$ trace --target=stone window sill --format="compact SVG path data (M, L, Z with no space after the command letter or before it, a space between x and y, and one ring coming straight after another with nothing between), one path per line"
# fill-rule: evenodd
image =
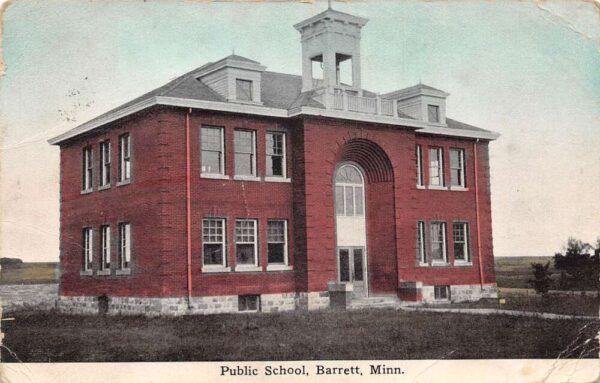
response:
M430 185L429 184L428 189L433 190L447 190L449 189L445 186Z
M441 262L437 261L439 262L433 262L432 261L431 266L436 267L445 267L450 266L450 264L446 262Z
M111 270L109 269L105 269L107 270L99 270L97 273L98 276L107 276L111 275Z
M81 190L80 194L85 195L83 194L88 194L93 192L93 188L91 189Z
M236 266L235 269L236 272L261 272L262 270L263 269L259 266L255 266L251 265L252 266Z
M264 179L265 182L272 182L287 183L291 183L291 179L289 178L281 177L268 176L264 177Z
M259 177L247 175L234 175L233 179L235 180L246 181L261 181L261 179Z
M429 265L430 264L426 263L419 262L417 265L417 267L429 267Z
M293 267L289 265L277 264L270 264L269 266L268 264L266 270L269 271L289 271L293 270Z
M126 179L128 180L125 180L117 182L116 186L123 186L131 184L131 179Z
M230 178L229 176L222 174L205 173L201 173L201 178L212 179L229 180Z
M114 273L117 275L131 275L131 269L119 269Z
M206 266L203 266L202 271L202 273L224 273L231 272L231 268L218 265L214 266L210 265Z
M450 189L452 191L467 191L470 189L460 186L451 186Z
M93 275L93 271L91 270L83 270L81 271L80 272L80 276L91 276Z
M469 267L473 265L472 262L456 261L454 262L454 266L459 267Z
M427 188L423 185L418 185L417 183L416 188L421 190L425 190Z
M111 184L109 183L110 184L103 185L98 187L98 191L107 190L111 188Z

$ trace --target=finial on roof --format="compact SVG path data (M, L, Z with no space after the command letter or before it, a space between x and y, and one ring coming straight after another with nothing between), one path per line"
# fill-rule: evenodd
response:
M328 0L328 9L332 9L332 0Z
M235 49L233 46L232 51L232 55L235 55Z

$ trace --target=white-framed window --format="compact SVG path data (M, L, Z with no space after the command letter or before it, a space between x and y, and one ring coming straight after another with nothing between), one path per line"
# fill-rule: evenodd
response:
M244 101L253 101L253 82L249 80L240 79L236 79L236 99Z
M450 160L451 186L462 187L466 187L465 170L465 153L464 149L452 148L449 150Z
M101 258L99 268L100 271L106 271L106 270L110 271L111 253L111 231L109 225L102 225L101 228Z
M225 175L224 137L224 130L222 127L206 126L202 126L200 138L201 142L201 172L204 174L218 174Z
M440 122L439 110L439 106L437 105L428 105L428 120L429 122L438 123Z
M83 229L83 242L82 246L83 250L83 255L82 253L83 258L82 262L83 268L82 268L84 272L92 272L93 252L93 230L91 227L87 227Z
M248 176L256 176L256 133L252 130L248 130L234 129L234 153L235 175Z
M416 243L417 251L417 260L420 265L427 264L426 245L426 236L425 221L417 221L417 245Z
M431 240L430 252L432 263L447 263L446 236L446 222L431 222L431 232L430 236Z
M82 191L91 191L93 188L93 152L92 147L84 147L82 153Z
M271 177L286 177L286 137L284 132L266 132L266 176Z
M269 264L288 265L287 225L287 220L269 220L267 224L267 260Z
M131 177L131 138L129 133L125 133L119 137L119 182L125 182L130 181Z
M336 215L341 216L364 216L364 181L361 173L354 165L343 165L337 172L335 178L335 193Z
M424 186L423 165L422 146L420 145L416 145L416 172L417 170L416 177L416 182L417 186Z
M257 231L257 221L252 219L241 219L236 220L235 229L236 259L236 266L249 266L258 267Z
M443 187L444 185L443 157L443 149L439 147L431 147L429 150L429 185L432 186Z
M453 227L454 257L457 262L470 262L469 239L469 227L468 223L464 222L453 222Z
M450 286L446 285L437 285L435 286L434 287L434 299L437 300L450 300Z
M100 143L100 186L109 186L111 182L111 150L110 141L105 141Z
M260 311L260 295L243 295L238 297L238 311L243 312L256 312Z
M119 223L119 257L118 268L122 270L128 270L131 265L131 255L132 251L131 244L131 223Z
M203 223L203 266L208 267L213 266L226 267L226 223L224 218L204 218Z

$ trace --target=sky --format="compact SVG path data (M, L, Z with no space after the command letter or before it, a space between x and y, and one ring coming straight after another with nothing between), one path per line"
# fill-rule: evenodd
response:
M560 250L570 235L592 243L600 236L600 12L589 2L389 1L333 2L334 9L370 19L362 34L362 87L383 93L422 83L450 92L447 102L448 117L502 134L490 147L494 251L496 256L550 256ZM5 72L0 82L0 254L4 257L17 257L27 261L58 261L59 251L59 149L45 141L207 62L235 53L259 61L270 70L301 75L300 37L292 25L324 10L328 2L289 2L93 1L29 1L15 1L3 14L2 52Z

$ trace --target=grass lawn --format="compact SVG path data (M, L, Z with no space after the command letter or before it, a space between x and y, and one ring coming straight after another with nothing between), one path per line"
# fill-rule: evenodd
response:
M407 312L391 310L373 310L346 312L298 312L248 315L230 314L169 318L77 316L43 312L5 314L4 318L11 316L16 320L2 322L2 330L5 334L4 344L15 354L2 350L2 361L47 362L165 361L272 360L404 359L558 358L590 358L598 356L598 344L594 337L600 328L599 321L557 320L439 313Z
M583 296L579 294L569 295L565 295L549 294L544 296L533 293L524 294L517 291L507 291L500 288L499 298L504 298L506 303L501 305L497 300L482 300L474 302L428 305L432 307L467 308L488 308L540 312L560 314L588 316L593 316L598 317L600 304L598 296L593 296L589 295Z

